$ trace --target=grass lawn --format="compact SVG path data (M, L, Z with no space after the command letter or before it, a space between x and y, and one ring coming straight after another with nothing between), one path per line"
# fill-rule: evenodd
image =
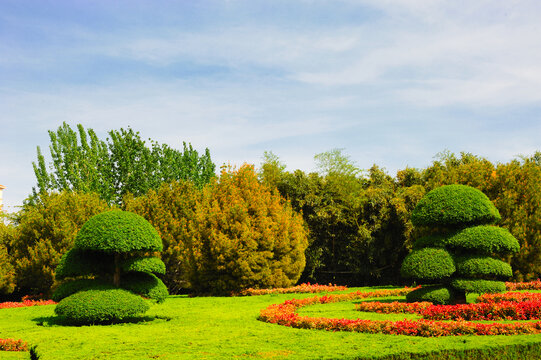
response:
M296 329L261 322L256 319L261 308L293 298L311 297L315 294L285 294L245 297L212 297L190 298L186 296L170 296L163 305L155 305L140 322L77 327L57 325L54 316L54 305L7 309L0 309L0 338L20 338L32 345L37 345L42 360L57 359L263 359L356 359L366 357L405 353L423 353L448 349L467 349L537 342L541 347L541 335L499 336L472 336L429 338L388 335L374 335L354 333ZM418 317L410 314L393 314L385 315L356 312L352 302L307 306L298 311L304 315L332 317L387 319L397 320ZM0 352L0 359L28 359L28 352ZM368 292L372 288L362 288Z

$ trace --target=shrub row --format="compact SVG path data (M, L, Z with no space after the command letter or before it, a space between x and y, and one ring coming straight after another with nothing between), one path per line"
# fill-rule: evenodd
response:
M25 307L34 306L49 305L56 304L56 302L52 300L25 300L21 302L4 302L0 303L0 309Z
M392 313L419 313L423 310L434 305L430 302L398 302L393 302L386 303L382 302L362 302L355 305L356 311L383 313L387 314Z
M508 301L503 301L499 303L482 303L470 304L448 305L433 305L422 310L420 313L425 319L436 320L536 320L541 319L541 300L531 300L522 302Z
M477 302L488 303L506 301L513 301L517 302L526 301L537 300L541 300L541 293L532 293L524 292L526 293L514 292L507 292L509 293L495 294L483 294L477 298Z
M527 282L507 282L505 283L506 287L506 289L510 291L521 290L541 290L541 279L538 279L533 281Z
M10 339L12 338L2 339L0 337L0 351L27 351L28 349L28 343L20 339Z

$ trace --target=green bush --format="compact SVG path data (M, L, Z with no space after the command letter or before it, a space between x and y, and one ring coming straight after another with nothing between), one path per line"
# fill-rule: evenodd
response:
M446 244L449 248L454 248L466 251L474 251L478 253L488 254L499 253L517 252L520 247L518 242L507 229L495 226L484 225L482 226L469 227L459 231L445 240Z
M165 264L159 258L153 257L142 257L140 258L134 258L128 259L122 262L121 267L124 272L144 272L158 274L165 274L166 270Z
M451 276L456 270L452 256L444 249L438 248L424 248L422 249L412 251L403 261L401 269L401 274L403 277L427 280L439 280Z
M57 279L61 280L70 277L90 275L97 275L111 273L113 272L114 268L113 269L114 260L112 255L98 252L88 251L84 251L77 248L72 248L63 255L56 269L55 275Z
M153 274L140 272L129 273L122 278L121 287L132 292L147 298L154 300L158 303L163 303L169 294L167 288L162 281Z
M473 279L453 279L451 282L452 287L457 290L467 293L475 293L479 294L486 293L497 293L506 291L506 287L504 282L491 280Z
M11 263L9 255L5 246L0 243L0 294L7 294L12 293L15 287L15 271ZM4 226L1 223L0 226Z
M455 263L457 270L457 275L468 278L480 278L487 277L508 278L512 276L512 270L511 265L501 260L482 255L468 255L466 256L459 256L455 257Z
M477 189L463 185L447 185L435 189L427 193L418 203L411 216L412 223L416 226L442 226L446 227L465 226L469 226L481 224L490 224L498 222L501 218L500 214L496 208L490 201L487 196Z
M117 210L113 210L96 215L88 220L82 227L75 240L75 247L84 250L91 250L117 253L135 251L161 251L163 246L158 233L143 217L131 212Z
M424 286L407 294L405 299L409 302L419 302L426 301L431 302L435 304L448 304L454 301L455 295L453 290L443 286L439 286Z
M87 324L93 324L117 321L140 315L147 311L149 307L147 303L140 297L122 289L110 289L106 290L93 290L81 291L67 297L60 301L55 308L55 313L59 316L63 317L67 323L80 325Z
M85 290L101 290L116 289L112 282L100 279L77 279L68 281L61 284L55 289L51 298L55 301L58 302L67 297L80 291Z
M413 249L420 249L428 247L435 248L445 248L449 234L434 234L421 237L416 240L413 245Z

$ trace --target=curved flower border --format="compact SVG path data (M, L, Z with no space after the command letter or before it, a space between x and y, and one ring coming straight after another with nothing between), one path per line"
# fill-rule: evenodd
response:
M347 294L328 295L309 298L288 300L280 304L273 304L261 310L259 319L266 322L303 329L321 329L331 331L350 331L355 332L432 337L443 336L474 335L504 335L537 334L541 333L541 322L515 323L498 323L484 324L461 320L450 322L427 320L428 319L395 321L383 320L346 319L338 319L302 316L296 312L298 308L318 303L322 304L343 301L349 301L359 299L404 295L414 289L408 288L393 290L384 290L369 292L355 292Z
M12 338L2 339L0 337L0 351L27 351L28 349L28 343L20 339L10 339Z

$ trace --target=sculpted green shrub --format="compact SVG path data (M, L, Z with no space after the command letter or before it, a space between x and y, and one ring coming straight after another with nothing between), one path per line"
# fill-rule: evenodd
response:
M490 225L501 218L495 207L481 191L464 185L449 185L432 190L421 199L412 214L412 222L418 226L429 226L436 229L437 233L418 239L414 245L414 251L404 259L401 272L404 277L410 277L421 281L440 284L437 291L433 288L415 290L407 296L409 301L421 299L428 301L434 291L439 294L446 294L437 299L439 303L445 299L445 303L466 301L466 293L500 292L505 290L504 282L498 280L512 277L512 270L510 265L494 257L493 254L518 251L519 247L518 241L506 230Z
M61 300L57 305L54 312L65 319L69 324L89 324L109 322L121 320L132 317L138 316L144 313L149 309L149 305L140 297L128 291L121 289L110 289L106 290L87 290L78 292Z
M409 302L431 302L435 304L448 304L455 299L455 295L452 288L447 287L443 286L424 286L417 290L411 292L406 295L406 300Z
M17 290L25 294L50 294L51 288L55 281L55 270L62 256L73 246L75 237L85 222L94 215L109 210L109 206L95 194L82 194L70 192L60 193L42 193L33 199L33 203L25 206L22 210L15 214L12 220L15 225L10 244L10 256L14 267Z
M278 193L259 183L253 167L246 164L236 171L224 169L218 181L212 183L204 188L201 202L196 211L195 218L195 228L193 242L187 246L190 265L190 282L194 290L199 293L224 294L250 287L254 288L287 287L297 283L305 264L304 252L308 244L306 231L301 217L293 211L289 203L284 201Z
M137 214L118 210L113 210L96 215L87 221L80 230L75 240L74 248L64 255L58 269L58 278L68 278L55 293L55 297L64 299L59 303L57 314L74 323L85 323L118 320L144 312L148 306L143 307L139 304L143 301L138 295L161 302L168 296L167 289L161 280L146 270L162 271L164 266L158 258L153 257L148 254L162 249L161 240L156 230L145 220ZM119 306L113 306L111 311L105 308L118 300ZM88 301L88 309L84 309L84 301ZM87 277L95 277L90 281ZM76 276L83 277L74 280ZM65 297L69 292L75 292ZM131 304L134 308L130 309Z

